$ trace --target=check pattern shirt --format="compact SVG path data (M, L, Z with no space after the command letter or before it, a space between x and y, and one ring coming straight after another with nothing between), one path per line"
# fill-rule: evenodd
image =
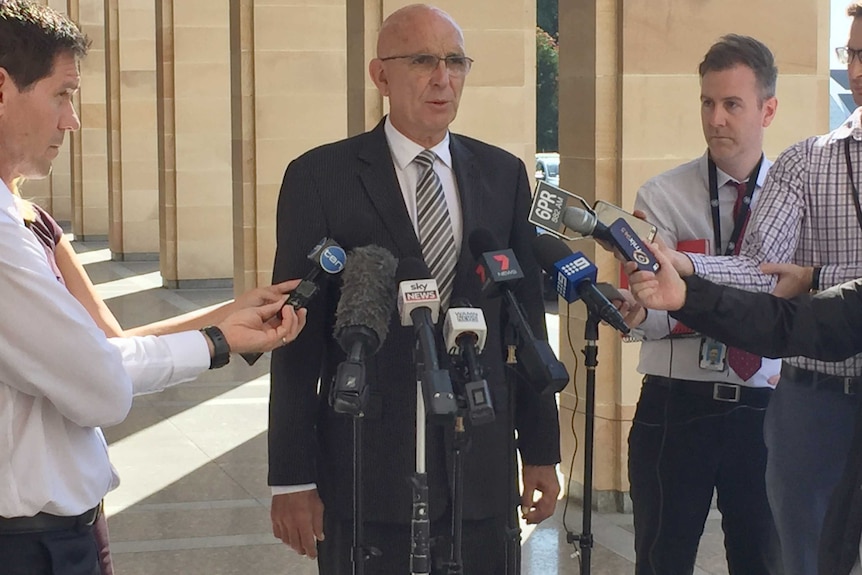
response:
M689 254L696 274L718 283L734 286L751 291L772 291L777 278L759 272L760 263L792 263L802 266L821 266L820 287L824 288L862 277L862 227L857 219L844 151L845 140L850 138L850 156L857 188L862 189L862 110L858 107L848 120L831 133L801 141L782 152L769 171L765 184L751 217L739 256L734 258ZM862 354L842 362L832 363L794 357L786 361L795 366L824 373L843 376L862 376Z

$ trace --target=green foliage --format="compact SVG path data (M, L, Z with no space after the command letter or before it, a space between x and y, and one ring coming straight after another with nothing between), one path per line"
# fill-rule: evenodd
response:
M540 28L548 33L553 38L558 41L559 37L558 10L558 0L537 0L537 24Z
M536 100L537 113L536 140L537 151L558 151L558 69L559 49L556 40L548 32L537 26L536 35L537 65L536 76L537 85ZM553 20L556 22L556 12ZM540 6L543 0L539 0Z

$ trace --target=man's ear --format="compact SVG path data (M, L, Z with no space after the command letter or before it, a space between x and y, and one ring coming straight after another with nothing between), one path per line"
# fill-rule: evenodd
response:
M374 83L381 95L385 97L389 96L389 88L388 79L384 64L379 58L374 58L369 63L369 74L371 79Z
M765 112L763 118L762 126L765 128L769 126L772 122L774 120L778 105L778 99L774 96L765 100L763 106Z
M9 87L13 84L11 78L5 68L0 67L0 105L5 104Z

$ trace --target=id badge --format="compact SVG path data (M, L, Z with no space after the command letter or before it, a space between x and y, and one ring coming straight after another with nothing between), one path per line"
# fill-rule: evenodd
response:
M726 366L727 347L722 343L711 338L706 337L701 340L699 365L701 369L717 371L724 371Z

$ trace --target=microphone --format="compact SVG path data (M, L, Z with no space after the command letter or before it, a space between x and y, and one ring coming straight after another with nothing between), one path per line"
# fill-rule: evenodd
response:
M449 307L444 323L443 336L449 354L460 361L466 371L464 391L470 421L474 425L480 425L494 421L495 416L490 393L487 382L482 376L482 371L478 361L478 355L484 350L487 334L487 327L482 308L472 308L467 301L456 302L457 307ZM456 362L455 367L461 367Z
M314 265L313 269L302 279L295 289L288 294L285 305L290 305L297 309L305 307L310 299L319 291L318 278L334 277L341 273L345 266L346 256L342 247L334 240L324 237L312 248L307 257ZM249 353L239 354L251 366L261 357L262 353Z
M557 291L567 302L571 303L579 299L583 300L587 307L601 319L624 334L628 334L630 330L619 311L596 286L597 268L580 252L575 253L562 241L548 234L542 234L533 239L533 250L539 263L546 272L554 277Z
M394 280L397 263L396 259L388 250L375 245L353 248L344 268L341 295L336 310L333 336L348 357L338 366L333 387L330 392L330 402L335 412L361 417L366 404L367 390L365 383L365 359L377 353L388 333L389 320L393 310L395 293Z
M659 265L650 251L624 218L620 218L608 225L600 222L594 213L586 209L574 207L568 207L563 211L562 220L565 226L586 236L590 236L610 243L614 248L620 252L627 261L633 261L638 264L639 269L645 271L658 272Z
M569 382L569 375L565 367L556 357L548 342L536 338L513 291L514 282L525 276L512 249L499 249L500 245L490 231L484 228L479 228L470 233L469 244L472 255L478 262L476 272L482 284L482 293L488 296L502 295L506 303L510 320L520 335L520 361L528 375L528 379L538 393L555 393L561 391Z
M576 238L565 235L566 226L561 219L566 208L572 205L588 206L585 199L559 187L551 185L544 181L538 181L528 216L529 222L569 241Z
M430 273L426 264L416 257L403 258L399 263L396 277L399 281L398 296L398 312L402 326L413 326L417 341L417 371L423 394L424 403L428 419L440 423L445 423L452 419L458 410L448 371L440 369L435 334L435 325L439 317L440 301L436 280L430 278Z

